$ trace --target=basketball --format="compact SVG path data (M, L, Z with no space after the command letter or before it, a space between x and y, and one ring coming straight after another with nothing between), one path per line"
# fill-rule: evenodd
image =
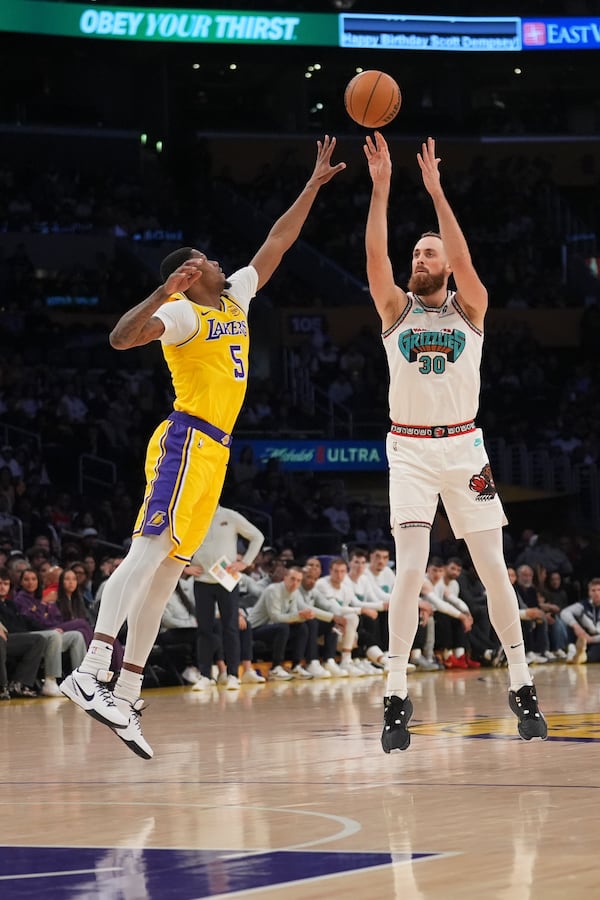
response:
M399 111L402 100L400 88L394 79L386 73L378 70L366 70L353 77L346 87L344 95L344 103L348 114L356 123L367 128L381 128L393 120Z

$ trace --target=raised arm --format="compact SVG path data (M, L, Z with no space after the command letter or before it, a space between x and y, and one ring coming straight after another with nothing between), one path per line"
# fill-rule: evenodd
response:
M159 338L164 331L164 324L158 317L154 317L154 313L175 293L185 291L201 277L200 260L192 257L185 262L169 276L165 283L159 286L151 295L124 314L118 321L110 334L109 339L111 346L115 349L123 350L146 344Z
M424 186L432 198L438 222L440 233L449 265L452 269L458 292L458 299L474 324L479 327L483 327L483 322L488 303L487 291L474 268L467 242L441 186L439 167L440 159L435 156L435 140L430 137L422 145L422 152L417 154L417 160L422 174Z
M365 237L367 269L369 288L377 310L381 318L384 331L396 321L407 302L406 294L395 284L391 262L388 253L388 231L387 214L390 191L392 166L388 146L381 133L375 131L375 141L367 135L364 149L372 182L372 191L366 226Z
M284 254L296 241L312 207L321 186L329 181L339 172L346 168L346 164L342 162L331 166L331 157L336 145L336 138L325 135L324 141L317 141L317 158L313 172L303 190L289 209L275 222L266 239L251 261L258 274L258 289L265 285L278 267Z

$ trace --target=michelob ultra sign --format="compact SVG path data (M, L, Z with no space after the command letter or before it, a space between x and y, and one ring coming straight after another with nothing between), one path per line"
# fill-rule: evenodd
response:
M290 471L308 470L313 471L336 470L355 471L368 471L383 470L387 469L385 446L383 441L340 440L336 441L304 440L246 440L241 437L234 440L231 458L236 462L250 447L255 463L265 465L271 460L277 460L281 468Z

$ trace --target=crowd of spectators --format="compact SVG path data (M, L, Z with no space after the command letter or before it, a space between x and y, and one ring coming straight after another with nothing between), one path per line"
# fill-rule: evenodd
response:
M561 285L561 270L560 193L548 158L512 155L493 162L475 152L462 170L444 171L444 183L449 196L453 197L474 258L485 277L493 305L519 307L560 306L579 302L566 294ZM355 166L346 174L343 188L317 200L317 211L307 222L304 234L312 244L364 283L364 230L370 196L370 184L366 167ZM401 152L406 159L396 162L394 195L390 203L390 243L398 277L408 272L414 240L432 221L433 213L430 200L421 183L413 155L404 144L397 150L392 146L395 161ZM257 177L247 184L236 187L259 208L270 212L287 203L303 175L302 167L293 161L293 159L265 165ZM342 297L330 302L344 302Z
M141 494L142 456L147 436L171 404L170 383L156 346L116 357L106 342L107 320L57 318L45 301L52 293L99 294L101 311L122 310L147 294L156 281L152 271L128 252L118 250L113 258L97 257L92 266L43 270L23 241L0 255L0 425L7 426L0 461L0 527L20 537L26 547L38 531L95 529L103 541L119 547L127 540ZM600 451L600 381L593 337L598 331L597 305L586 312L580 348L547 348L525 325L487 334L482 376L481 421L489 438L501 437L565 456L573 463L596 466ZM548 161L508 156L495 165L476 155L461 172L448 173L449 191L455 194L474 255L491 292L492 305L527 306L580 303L561 285L558 220L549 214L558 193ZM118 174L56 166L34 172L14 159L0 166L0 219L4 231L110 233L131 246L133 234L145 229L177 227L182 194L167 168L154 168L151 192L143 174ZM224 497L228 504L252 509L271 519L273 539L293 544L297 553L337 552L341 543L390 541L386 508L353 489L350 478L287 473L275 464L262 468L250 459L245 474L238 462L230 466ZM361 326L344 342L333 333L315 332L290 353L290 367L308 376L330 401L352 411L356 436L382 439L387 423L387 380L384 356L376 328ZM252 374L236 436L327 434L322 416L292 391L281 369L281 353L273 353L269 376ZM364 171L318 204L302 236L337 264L364 281L362 244L368 187ZM184 222L196 197L201 202L185 237L233 266L250 258L255 247L254 235L235 232L235 223L219 209L220 181L211 182L209 160L186 198ZM416 174L400 166L392 216L394 255L407 266L414 237L431 215ZM267 164L250 184L238 184L228 175L224 183L272 219L306 173L290 162L272 167ZM268 290L273 309L300 302L317 306L344 300L320 295L316 284L283 267ZM81 454L116 466L111 489L80 477Z
M218 586L235 612L226 641L220 625L199 588L212 597L210 585L197 583L208 576L201 547L183 573L166 612L145 672L147 687L173 683L190 685L198 692L219 686L238 691L242 684L262 684L266 677L278 681L356 677L381 674L387 670L389 596L394 583L394 561L385 542L339 544L341 552L300 554L296 546L279 540L277 547L263 544L263 533L242 516L225 508L220 518L236 516L238 558L242 572L230 602L228 592ZM93 526L69 531L63 509L54 511L52 523L37 532L32 545L25 550L5 533L0 538L0 700L43 696L60 697L59 681L80 662L91 639L104 584L121 561L125 551L108 554ZM600 661L600 583L597 550L580 540L533 532L527 528L514 543L507 535L508 570L517 596L528 660L533 665L561 662L577 664ZM410 670L472 669L507 664L501 647L489 620L485 592L462 541L446 543L431 541L431 555L421 588L419 625L411 654ZM125 625L114 648L112 669L119 671L123 656ZM232 671L229 653L236 655L235 671L242 660L243 672ZM256 548L248 560L251 539Z

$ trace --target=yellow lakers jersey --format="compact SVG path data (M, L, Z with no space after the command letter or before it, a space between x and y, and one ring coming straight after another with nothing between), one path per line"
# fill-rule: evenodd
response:
M171 373L175 396L174 409L204 419L227 433L231 433L244 399L247 383L249 345L248 323L245 311L224 293L221 297L219 309L207 308L188 301L196 316L197 327L186 340L178 344L161 344L164 356ZM175 294L173 300L186 299L180 294Z

